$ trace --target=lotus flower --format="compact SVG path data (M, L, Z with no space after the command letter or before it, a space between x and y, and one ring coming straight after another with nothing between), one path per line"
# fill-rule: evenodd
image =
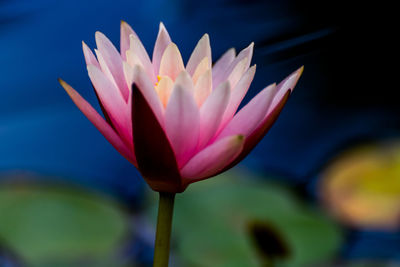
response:
M254 98L241 109L237 111L253 79L256 69L255 65L250 67L253 51L253 42L236 56L235 49L228 50L213 66L209 38L206 33L199 41L185 66L178 48L171 40L166 28L161 22L151 60L137 35L127 23L121 22L120 53L106 36L99 32L95 34L97 47L94 54L83 42L83 50L88 72L103 112L104 118L68 84L61 80L61 84L78 107L114 147L139 170L150 187L155 191L175 193L184 191L189 184L214 176L232 167L242 160L262 138L274 122L282 109L302 72L302 67L278 84L270 85L257 94Z

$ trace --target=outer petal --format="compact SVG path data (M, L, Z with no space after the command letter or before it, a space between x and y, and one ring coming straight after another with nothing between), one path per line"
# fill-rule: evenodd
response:
M153 190L163 192L182 192L187 187L182 185L180 175L174 153L166 135L141 90L134 84L132 87L132 123L134 130L133 138L135 145L135 154L137 158L138 168L146 181Z
M123 60L126 61L126 51L129 49L130 45L130 40L129 36L132 35L137 37L137 35L130 26L129 24L122 20L121 19L120 34L120 53Z
M246 94L253 80L255 74L256 68L255 64L244 74L237 84L233 89L231 93L231 98L227 108L224 114L221 124L221 128L225 126L227 122L229 122L232 118L236 112L239 106Z
M215 76L215 79L213 79L213 85L214 87L218 86L218 84L226 80L230 75L235 68L243 59L247 58L247 62L245 65L245 71L247 70L250 65L251 59L252 59L254 43L251 43L250 45L241 51L238 55L231 63L227 69L219 75Z
M155 74L159 73L160 64L162 56L164 52L167 47L171 42L170 36L169 35L163 23L161 21L159 28L158 36L157 37L154 48L153 52L152 61L154 69Z
M264 118L257 127L246 140L243 150L239 156L228 166L221 171L222 172L232 167L238 163L248 155L251 151L260 141L265 135L275 122L287 101L303 70L303 67L302 67L290 75L277 86L277 90L278 92L275 96L269 110ZM278 94L282 91L286 93L282 96ZM275 105L273 102L279 99Z
M213 85L217 81L216 78L222 75L226 70L235 58L236 54L236 52L234 48L230 48L232 49L227 50L221 57L214 65L212 69L213 79Z
M99 68L100 68L100 66L96 58L93 53L87 45L82 41L82 45L85 61L87 65L93 65Z
M121 95L117 88L112 84L98 68L92 65L88 65L88 70L89 76L100 100L112 122L112 123L116 128L121 137L125 140L130 143L132 134L132 130L130 126L130 120L127 107L127 105Z
M199 110L193 96L193 92L184 87L180 83L176 83L166 108L165 113L165 129L176 156L179 168L184 165L193 154L196 148L199 134L200 120Z
M190 75L193 75L197 67L202 60L206 57L208 58L208 67L210 70L212 60L210 42L208 34L205 34L199 41L196 46L190 57L186 66L186 70L188 71Z
M150 107L155 116L162 127L164 126L164 122L163 107L161 103L157 93L154 87L154 85L150 80L144 70L144 69L136 65L133 69L133 77L132 79L137 86L140 90L147 103Z
M143 65L147 73L154 83L157 81L152 64L146 50L143 45L139 38L131 34L130 39L130 51L139 58L140 61Z
M239 111L221 132L218 137L218 139L228 136L233 135L240 134L245 136L249 136L254 129L262 120L265 116L268 110L276 91L276 85L272 84L263 90L256 96L245 106Z
M111 82L112 82L115 87L118 88L118 86L111 71L108 66L103 56L99 50L95 49L96 56L97 56L101 71L102 71L109 80ZM119 90L121 93L121 94L123 93Z
M222 139L205 148L197 154L182 168L181 173L184 183L188 184L213 176L221 170L228 165L239 155L242 150L245 139L242 135L234 135Z
M204 103L200 110L200 131L199 144L198 146L201 150L215 134L221 122L224 113L228 103L230 99L230 87L229 82L224 82L213 91Z
M82 112L94 125L102 134L114 147L115 149L134 165L137 166L137 162L132 150L126 145L116 133L110 125L101 117L93 107L76 92L73 88L63 81L64 80L59 79L60 84L62 85L73 101Z
M159 75L164 75L168 76L172 79L175 80L178 75L185 69L184 67L182 58L180 52L178 48L175 43L170 43L165 50L165 51L161 59L160 67L159 71Z
M288 90L293 91L293 90L297 83L304 69L304 65L291 74L286 78L282 81L281 81L277 87L277 93L272 102L270 109L271 110L277 105L278 105L281 100L286 94Z
M103 34L99 32L96 32L96 43L99 51L103 57L105 62L113 77L126 102L127 102L129 95L129 90L127 86L124 78L122 60L120 53L116 49L109 39Z
M260 125L246 140L243 146L243 150L241 152L236 158L236 159L217 173L216 175L225 171L231 168L237 164L245 158L251 151L261 140L275 122L283 108L289 97L291 91L287 91L286 95L284 96L278 104L269 114L263 121Z

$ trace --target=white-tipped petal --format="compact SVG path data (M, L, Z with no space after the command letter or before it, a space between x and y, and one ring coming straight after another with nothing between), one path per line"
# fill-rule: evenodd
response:
M170 43L165 50L163 55L161 59L159 74L159 75L164 76L168 76L173 80L177 79L176 78L184 69L183 61L180 52L178 48L175 43Z
M171 43L171 39L163 23L161 22L159 26L159 30L158 34L153 51L152 62L155 74L158 74L159 72L161 59L163 54L164 54L165 50L170 43Z
M187 64L186 69L189 73L189 74L193 75L198 66L202 60L206 57L209 59L208 62L208 68L211 68L212 57L211 56L211 51L210 42L208 34L204 34L197 44L190 57Z

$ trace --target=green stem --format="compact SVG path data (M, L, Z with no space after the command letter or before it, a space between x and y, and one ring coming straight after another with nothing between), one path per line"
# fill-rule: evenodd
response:
M157 226L156 235L154 256L153 267L168 267L169 256L170 248L170 240L172 224L172 220L174 203L175 193L168 193L160 192L158 216L157 221Z

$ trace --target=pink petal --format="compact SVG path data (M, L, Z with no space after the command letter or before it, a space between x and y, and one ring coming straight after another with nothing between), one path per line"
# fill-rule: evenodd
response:
M192 77L194 84L196 84L198 79L202 75L207 71L210 70L209 61L210 60L206 57L204 57L203 60L201 60L193 74Z
M216 173L223 169L228 165L239 155L242 150L245 139L242 135L235 135L226 137L218 141L207 147L194 156L181 170L181 174L185 184L189 184L212 176Z
M87 65L93 65L99 68L100 68L100 66L96 58L90 48L82 41L82 45L85 61Z
M160 80L155 88L158 94L160 100L164 107L164 109L167 105L169 99L172 92L173 86L174 84L172 80L167 76L162 76Z
M212 92L202 106L200 110L200 130L199 144L198 146L201 150L215 134L219 126L228 103L230 99L231 92L229 82L224 82L214 90Z
M139 39L133 35L131 35L130 38L130 51L139 58L139 59L147 73L153 82L156 83L157 81L151 61L147 53L147 52L142 43Z
M165 132L159 122L142 91L134 84L132 87L132 123L134 130L133 138L135 145L135 154L137 158L138 168L143 177L153 190L161 192L182 192L187 187L182 185L181 179L174 153Z
M212 77L211 70L209 69L199 77L194 89L194 94L196 102L199 107L201 107L212 91Z
M228 165L221 170L217 174L221 173L231 168L237 164L247 156L252 150L261 140L265 135L274 123L278 117L289 97L291 91L287 91L287 92L278 104L274 108L269 114L251 134L246 140L242 151L237 158Z
M238 82L242 77L244 73L248 70L248 64L247 66L248 59L246 58L244 58L235 66L231 73L228 77L227 80L230 82L231 88L235 88L235 87Z
M169 35L163 23L161 21L159 28L158 36L157 37L154 48L153 52L152 61L155 74L159 73L160 64L162 56L164 52L167 47L171 42L170 36Z
M94 125L109 142L113 145L115 149L134 165L137 166L136 158L133 153L133 150L128 147L121 139L113 129L97 112L88 102L84 99L69 85L63 81L64 80L59 79L60 84L61 84L73 101L82 112Z
M297 83L304 69L304 65L291 74L277 85L277 92L272 102L270 109L271 111L277 105L286 94L288 90L293 91L293 90Z
M126 51L129 49L130 45L130 41L129 36L132 35L137 37L137 35L133 30L129 24L122 20L121 19L120 34L120 53L123 60L126 61Z
M253 131L262 120L265 116L268 110L276 91L276 85L272 84L263 90L259 93L245 106L237 113L222 131L217 138L219 139L227 136L240 134L246 137Z
M88 70L89 76L92 82L98 96L113 124L116 128L121 137L127 142L131 144L132 136L132 129L131 127L127 104L122 97L121 93L119 91L106 77L98 68L92 65L88 65Z
M103 34L99 32L96 32L96 43L99 51L104 59L105 62L114 79L114 80L122 94L126 102L129 96L129 90L127 86L124 78L122 60L120 53L116 49L109 39Z
M159 71L159 75L164 76L164 75L168 76L173 80L175 80L178 75L185 69L184 67L182 58L180 52L178 48L175 43L170 43L165 50L163 55L161 59L160 67Z
M193 96L193 92L189 89L178 83L176 83L166 108L165 113L165 129L176 156L179 167L186 163L189 158L193 153L197 145L199 133L200 117L199 110Z
M218 84L226 80L230 75L235 68L243 59L247 58L247 61L244 67L245 67L245 72L249 67L252 59L254 43L251 43L249 46L242 50L234 60L230 63L229 67L224 70L219 76L219 74L215 76L215 79L213 79L213 85L214 87L218 86Z
M220 171L222 172L234 166L248 155L251 151L260 141L265 135L277 119L279 115L287 101L295 85L303 71L303 67L302 67L290 75L280 83L278 84L277 89L278 93L275 94L274 100L279 99L279 101L275 104L272 102L268 111L266 115L257 127L249 136L246 140L243 150L237 158L229 165ZM282 96L279 96L279 92L283 92L282 91L286 93Z
M178 85L183 88L187 90L192 93L194 92L194 85L191 77L187 71L186 70L182 70L176 78L174 85Z
M133 69L133 77L132 79L139 89L141 93L152 110L158 121L163 128L164 125L164 110L157 93L154 87L154 84L152 83L142 67L136 65Z
M253 80L255 74L256 68L255 64L254 66L247 70L247 71L242 77L237 84L233 89L231 93L231 97L227 108L223 116L222 122L220 127L224 127L232 118L236 112L239 106L246 94Z
M99 50L95 49L96 56L97 56L101 71L102 71L109 80L109 82L110 80L117 89L118 87L118 86L114 78L112 73L107 64L103 56ZM121 93L122 95L122 92Z
M202 60L206 57L208 58L208 67L210 70L212 60L211 55L211 51L210 42L208 34L205 34L199 41L196 46L191 55L186 66L186 70L188 71L190 75L193 75L197 67Z
M234 48L230 48L232 49L227 50L221 57L214 65L212 69L213 81L213 85L217 81L216 78L217 77L222 75L226 70L235 58L236 54L236 52Z

